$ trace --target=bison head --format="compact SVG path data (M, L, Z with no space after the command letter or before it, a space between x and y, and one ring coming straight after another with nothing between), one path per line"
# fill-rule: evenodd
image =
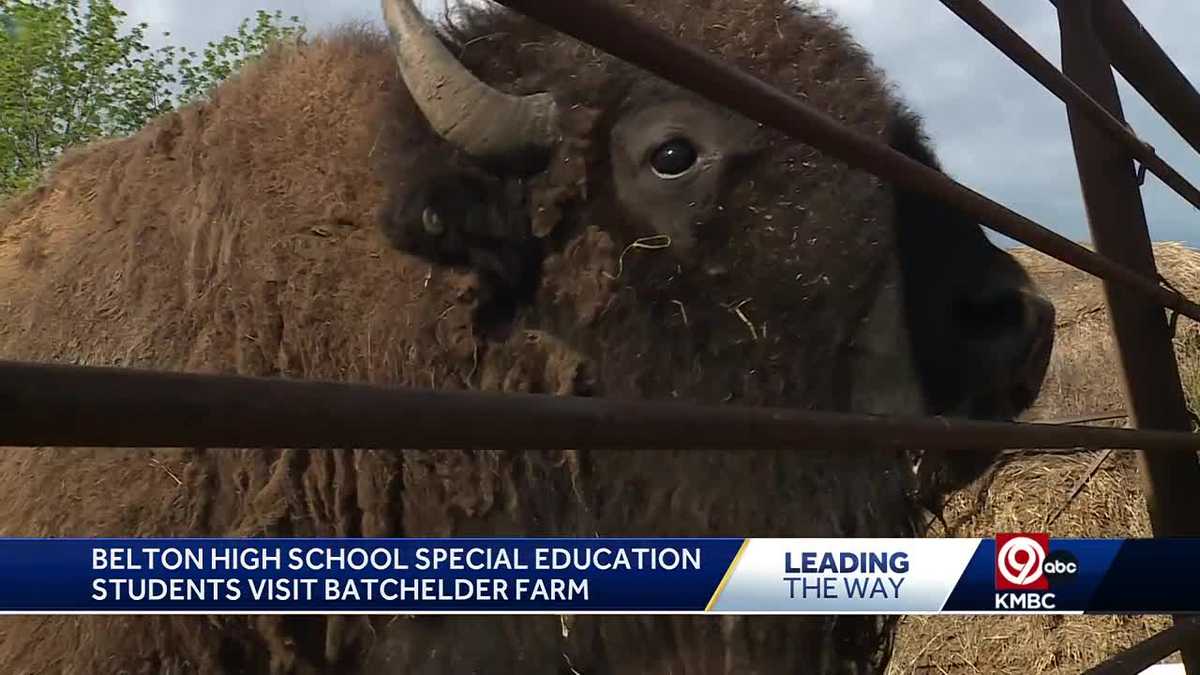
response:
M668 325L688 321L689 332L711 352L758 342L758 355L806 364L777 370L780 389L808 388L796 401L817 407L884 413L927 413L1007 420L1028 408L1039 391L1052 344L1054 310L1014 259L988 242L979 225L934 199L889 187L806 146L527 20L486 10L472 15L457 40L472 69L465 66L408 0L383 0L400 74L428 125L460 160L419 156L384 227L396 245L448 264L471 266L496 284L494 296L516 305L532 298L543 265L589 225L600 226L623 252L619 285L634 285L642 302L658 307ZM939 166L914 116L889 94L882 76L829 19L784 2L726 2L632 10L704 45L838 119L935 168ZM724 383L697 398L746 398ZM510 95L498 87L533 89L538 93ZM480 71L496 84L486 84L471 70Z
M490 9L468 11L464 26L439 36L407 0L383 0L393 46L410 101L426 120L421 132L438 140L397 149L411 156L385 215L384 230L397 247L442 263L473 268L488 283L492 323L528 326L558 336L589 360L596 389L603 396L769 405L882 414L945 414L1004 419L1030 406L1044 377L1052 341L1053 309L1013 258L989 243L978 224L936 201L892 187L796 141L528 20ZM906 502L915 486L911 468L893 454L868 452L853 457L812 449L796 453L595 453L573 461L580 474L565 489L576 515L525 519L526 529L631 535L905 536L915 531ZM852 127L937 168L915 117L896 100L865 54L824 15L783 0L705 0L700 2L626 3L630 10L716 53ZM856 641L865 633L855 619L791 644L788 629L747 628L746 648L767 643L802 653L817 640ZM958 487L977 476L993 457L985 455L922 462L938 491ZM636 627L595 629L611 643L641 644L647 637ZM854 652L858 647L831 647L822 653Z

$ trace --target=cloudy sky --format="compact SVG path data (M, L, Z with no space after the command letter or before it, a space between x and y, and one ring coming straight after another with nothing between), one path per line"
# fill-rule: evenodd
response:
M835 11L898 86L913 108L923 115L947 170L963 183L1075 240L1088 240L1087 229L1063 105L956 18L938 0L816 0ZM379 0L116 0L135 20L149 23L153 32L170 31L174 42L196 47L233 30L241 18L259 8L299 15L310 29L319 30L344 21L378 21ZM1193 37L1200 23L1200 3L1193 0L1126 0L1132 10L1193 82L1200 83L1200 42ZM1119 81L1128 119L1140 136L1194 183L1200 183L1200 159L1124 81ZM1181 240L1200 247L1200 214L1150 175L1143 190L1154 240ZM987 4L1054 63L1060 64L1057 23L1048 0L989 0ZM441 7L442 0L423 0L428 7Z

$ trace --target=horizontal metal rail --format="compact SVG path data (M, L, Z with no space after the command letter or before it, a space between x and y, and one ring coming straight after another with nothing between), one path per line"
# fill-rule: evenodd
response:
M1200 153L1200 94L1192 84L1121 0L1096 0L1093 4L1095 28L1115 68L1146 100L1196 151Z
M1172 290L1075 243L963 185L945 175L825 115L800 100L706 52L655 29L604 0L573 0L564 3L539 0L496 0L502 4L772 128L777 129L879 177L941 200L998 232L1090 274L1138 291L1156 303L1200 321L1200 307Z
M1188 640L1200 638L1200 624L1192 623L1181 623L1154 635L1115 655L1084 672L1083 675L1138 675L1173 654L1179 651L1182 643Z
M1043 424L1072 425L1102 422L1125 420L1129 418L1128 413L1122 412L1114 412L1112 413L1095 413L1087 415L1066 418L1029 420L1030 422Z
M992 11L980 0L939 0L951 11L1065 104L1074 106L1094 123L1124 145L1135 159L1196 208L1200 208L1200 190L1160 157L1152 146L1140 139L1130 127L1115 117L1050 62Z
M542 449L700 449L745 450L795 449L854 451L869 449L971 450L1101 448L1200 451L1200 434L1098 427L1008 423L922 417L901 418L729 405L706 406L672 402L406 389L344 383L161 372L111 368L0 362L0 446L301 448Z

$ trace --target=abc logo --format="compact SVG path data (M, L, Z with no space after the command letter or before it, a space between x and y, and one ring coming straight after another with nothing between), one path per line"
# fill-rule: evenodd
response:
M1043 567L1044 574L1052 585L1056 586L1072 581L1079 570L1079 561L1071 552L1061 550L1052 552L1048 555Z

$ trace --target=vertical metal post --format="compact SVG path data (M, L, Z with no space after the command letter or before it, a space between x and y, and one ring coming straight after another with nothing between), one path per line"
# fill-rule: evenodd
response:
M1114 66L1147 101L1196 151L1200 153L1200 93L1136 18L1122 0L1097 0L1095 7L1096 30Z
M1082 112L1068 105L1071 134L1092 237L1099 253L1153 279L1157 274L1143 204L1132 158L1125 148L1092 123ZM1114 284L1103 283L1124 378L1127 401L1135 427L1190 431L1192 422L1187 408L1165 312ZM1200 463L1194 453L1153 453L1139 452L1140 467L1154 534L1162 537L1200 536ZM1123 111L1110 61L1093 30L1092 0L1057 0L1064 73L1124 123ZM1187 673L1200 675L1200 641L1193 640L1182 649Z

